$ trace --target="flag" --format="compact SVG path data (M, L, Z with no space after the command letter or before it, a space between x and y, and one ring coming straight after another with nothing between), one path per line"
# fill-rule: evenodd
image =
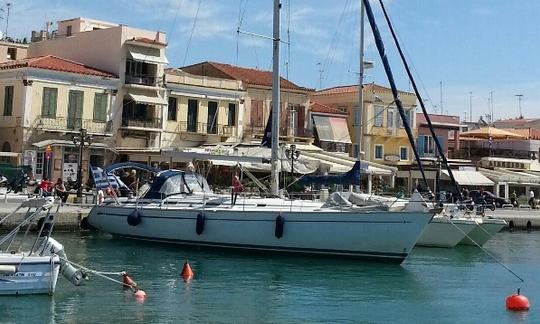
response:
M115 188L113 189L120 188L128 188L115 174L110 173L106 175L102 168L93 166L91 166L91 173L94 180L95 186L97 190L101 190L110 187Z

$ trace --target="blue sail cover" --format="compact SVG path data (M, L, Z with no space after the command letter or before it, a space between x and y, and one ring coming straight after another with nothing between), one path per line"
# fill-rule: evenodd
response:
M307 184L320 184L327 185L331 184L352 185L356 185L360 183L361 175L361 163L357 160L352 168L352 169L344 174L338 175L310 175L302 177L299 182Z
M261 146L264 147L271 148L272 142L271 138L272 132L272 112L270 109L270 114L266 125L263 137L261 142Z

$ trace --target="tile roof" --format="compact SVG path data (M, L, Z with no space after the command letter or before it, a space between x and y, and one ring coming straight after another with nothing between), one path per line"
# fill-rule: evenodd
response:
M352 93L358 92L358 84L354 85L339 86L333 87L316 91L315 95L329 95L333 94ZM363 84L365 90L369 91L378 92L390 92L391 90L390 88L379 85L373 83ZM399 91L399 93L404 94L413 95L413 93L403 91Z
M272 86L272 73L271 71L235 66L227 64L208 61L181 68L187 72L193 74L203 75L202 71L197 71L196 68L206 65L213 67L229 78L236 80L239 80L247 84L270 87ZM281 76L280 85L282 89L286 89L304 91L312 91L312 89L301 87L282 77Z
M94 68L77 62L51 55L42 56L23 59L14 61L10 61L0 64L0 70L5 70L21 68L33 68L51 70L62 72L81 74L113 78L118 77L111 73Z
M310 108L312 113L320 113L333 114L342 115L346 117L349 114L345 111L344 111L334 108L328 106L320 103L319 102L311 101L310 104Z

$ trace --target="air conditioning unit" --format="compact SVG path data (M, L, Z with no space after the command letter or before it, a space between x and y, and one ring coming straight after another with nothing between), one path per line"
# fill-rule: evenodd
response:
M158 133L150 133L149 136L147 143L147 147L150 148L160 148L160 134Z

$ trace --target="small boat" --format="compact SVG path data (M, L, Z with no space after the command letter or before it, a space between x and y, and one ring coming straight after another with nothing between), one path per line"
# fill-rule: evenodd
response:
M426 228L416 244L418 246L452 248L459 244L463 239L477 228L477 223L474 219L460 218L451 218L447 216L440 215L436 215L426 227Z
M459 242L460 245L472 245L476 246L477 244L481 246L483 245L497 233L504 228L507 224L506 220L493 218L485 217L477 217L472 219L477 222L477 227Z
M22 209L27 209L21 222L11 231L0 238L0 295L45 294L52 295L55 291L59 273L61 273L76 285L80 284L84 276L81 271L74 269L67 261L62 245L51 237L54 221L54 215L51 211L54 203L54 197L32 199L25 201L16 209L0 220L0 225L7 219L14 216ZM28 235L33 224L38 218L37 233L33 241L28 239ZM19 240L17 233L26 227L23 238ZM45 216L40 218L45 211Z

